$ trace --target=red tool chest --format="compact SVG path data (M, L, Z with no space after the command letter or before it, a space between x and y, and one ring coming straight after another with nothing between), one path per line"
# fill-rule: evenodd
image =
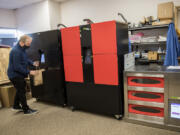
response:
M164 116L164 92L162 92L163 88L164 90L164 79L162 76L158 77L157 75L144 75L144 77L142 73L141 77L139 74L139 76L133 75L127 76L127 99L129 99L125 102L128 102L128 112L132 114L136 114L141 115L159 117L163 118ZM161 90L161 92L159 91L160 90Z

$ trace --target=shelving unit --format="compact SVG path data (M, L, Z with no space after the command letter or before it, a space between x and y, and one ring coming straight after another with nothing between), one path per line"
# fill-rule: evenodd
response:
M166 45L166 41L162 41L164 42L144 42L136 43L132 43L130 44L134 46L145 45Z
M169 26L167 25L159 25L157 26L147 26L141 27L129 28L129 31L134 31L141 30L154 29L167 28Z
M168 25L161 25L159 26L148 26L132 28L129 28L129 34L134 35L141 32L144 33L144 37L157 36L155 37L161 36L165 36L166 38L168 30ZM140 52L157 51L160 46L162 50L166 51L166 41L158 41L156 42L143 42L135 43L131 43L132 49L131 47L132 51L138 52L136 51ZM164 60L151 60L145 59L140 57L136 59L136 65L141 65L155 63L161 65L163 64ZM165 53L160 53L160 55L165 55Z

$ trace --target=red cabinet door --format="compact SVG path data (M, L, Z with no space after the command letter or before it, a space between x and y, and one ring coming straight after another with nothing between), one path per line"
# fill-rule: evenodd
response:
M81 56L66 56L62 57L64 58L64 66L65 76L65 80L71 82L83 82L83 72L82 63Z
M93 55L94 71L94 80L95 84L114 85L118 85L118 62L117 55Z
M81 47L80 36L80 32L79 27L69 27L71 28L67 28L61 29L62 44L63 54L64 55L81 55Z
M114 21L110 21L108 22L107 22L91 24L92 43L92 46L93 54L117 54L117 48L116 31L116 22Z

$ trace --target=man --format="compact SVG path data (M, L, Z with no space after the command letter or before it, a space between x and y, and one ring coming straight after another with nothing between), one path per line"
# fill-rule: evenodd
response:
M23 110L24 114L33 114L37 112L37 110L30 109L28 105L27 106L26 93L26 88L25 90L26 84L25 79L28 75L28 74L32 75L36 75L36 71L34 70L30 71L28 70L28 66L32 65L35 66L39 66L39 63L37 62L33 62L27 58L26 49L30 47L32 40L32 38L26 35L25 35L21 37L17 45L14 47L13 48L10 53L9 63L8 70L8 76L10 80L16 89L16 93L13 108L15 110Z

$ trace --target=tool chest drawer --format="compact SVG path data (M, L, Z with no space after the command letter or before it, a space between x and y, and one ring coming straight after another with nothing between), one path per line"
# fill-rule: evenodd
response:
M153 87L164 88L164 78L152 77L144 77L134 76L130 76L127 78L128 84L128 86L132 86L147 87Z
M163 108L153 107L138 105L130 104L129 103L128 108L129 113L138 114L150 116L164 117L164 109Z
M128 91L128 100L136 100L141 101L154 102L158 102L163 103L164 101L164 94L162 93L149 92L137 91Z

